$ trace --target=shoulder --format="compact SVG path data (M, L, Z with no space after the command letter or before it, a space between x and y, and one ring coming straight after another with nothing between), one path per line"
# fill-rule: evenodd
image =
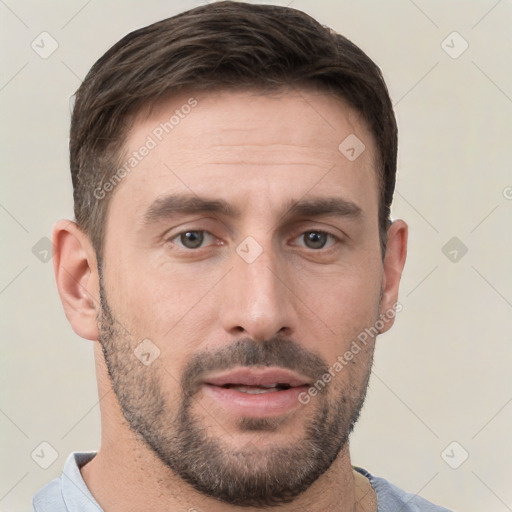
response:
M374 476L364 469L355 466L354 469L365 476L370 482L376 493L378 505L378 512L392 512L399 510L402 512L450 512L448 509L434 504L416 494L406 492L390 482L383 478Z
M90 511L98 512L102 510L89 492L81 476L80 468L95 456L95 452L76 452L69 455L65 464L61 475L47 484L36 493L33 498L33 512L67 512L71 510Z
M68 512L62 499L60 485L60 476L48 483L35 494L33 500L33 508L34 512Z

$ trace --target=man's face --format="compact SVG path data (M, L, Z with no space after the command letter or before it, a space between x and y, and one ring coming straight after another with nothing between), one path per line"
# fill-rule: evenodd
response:
M112 382L128 424L168 467L201 492L236 505L270 505L289 500L302 492L326 471L344 446L363 402L372 361L373 340L369 340L350 360L342 358L358 335L379 319L383 274L378 227L378 195L374 141L356 113L339 99L306 90L270 96L254 92L221 92L178 95L135 124L125 144L124 164L136 150L140 161L116 187L109 208L102 272L101 339ZM354 160L351 151L340 152L338 145L353 133L367 148ZM331 378L312 395L306 392L330 370ZM179 109L179 121L166 133L161 126ZM180 109L192 95L198 103L192 108Z

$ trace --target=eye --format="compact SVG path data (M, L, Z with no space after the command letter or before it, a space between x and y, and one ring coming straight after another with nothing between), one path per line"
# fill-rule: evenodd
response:
M298 238L300 240L301 238L304 242L304 246L310 249L316 249L316 250L325 248L327 243L331 240L331 245L336 242L337 238L333 235L324 231L314 230L303 232Z
M204 244L202 243L209 240L211 241L215 237L206 231L200 230L187 230L177 235L170 239L170 241L176 244L188 249L194 249L199 248Z

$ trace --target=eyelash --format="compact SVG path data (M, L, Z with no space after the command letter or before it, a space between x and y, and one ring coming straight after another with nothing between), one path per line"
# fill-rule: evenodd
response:
M215 238L210 232L206 230L196 229L188 229L175 234L166 241L178 245L182 249L188 252L196 252L200 250L200 249L204 249L209 246L201 246L197 248L189 248L182 245L177 244L176 240L179 240L182 235L189 232L200 233L204 233L210 235L214 240ZM294 238L294 240L298 238L302 237L308 233L314 233L329 236L333 242L326 247L322 247L318 249L314 249L302 246L302 248L308 249L314 252L326 251L327 250L340 241L339 237L330 232L325 230L320 230L310 229L303 232L298 236Z

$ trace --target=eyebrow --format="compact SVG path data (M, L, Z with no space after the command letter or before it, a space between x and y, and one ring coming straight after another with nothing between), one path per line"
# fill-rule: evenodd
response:
M205 198L194 195L182 194L171 194L156 199L146 211L143 217L143 224L147 225L179 215L183 214L210 213L219 214L236 218L240 216L240 211L224 200Z
M143 225L148 225L171 218L176 215L206 213L217 214L238 219L241 215L240 210L224 200L185 194L171 194L156 199L145 212L143 216ZM362 209L354 203L339 197L321 197L308 199L290 200L282 218L287 219L298 217L334 216L340 217L357 218L362 217Z
M319 216L331 216L355 218L361 218L363 213L361 208L353 202L337 197L321 197L323 198L302 199L295 201L291 201L284 217L306 216L310 217Z

